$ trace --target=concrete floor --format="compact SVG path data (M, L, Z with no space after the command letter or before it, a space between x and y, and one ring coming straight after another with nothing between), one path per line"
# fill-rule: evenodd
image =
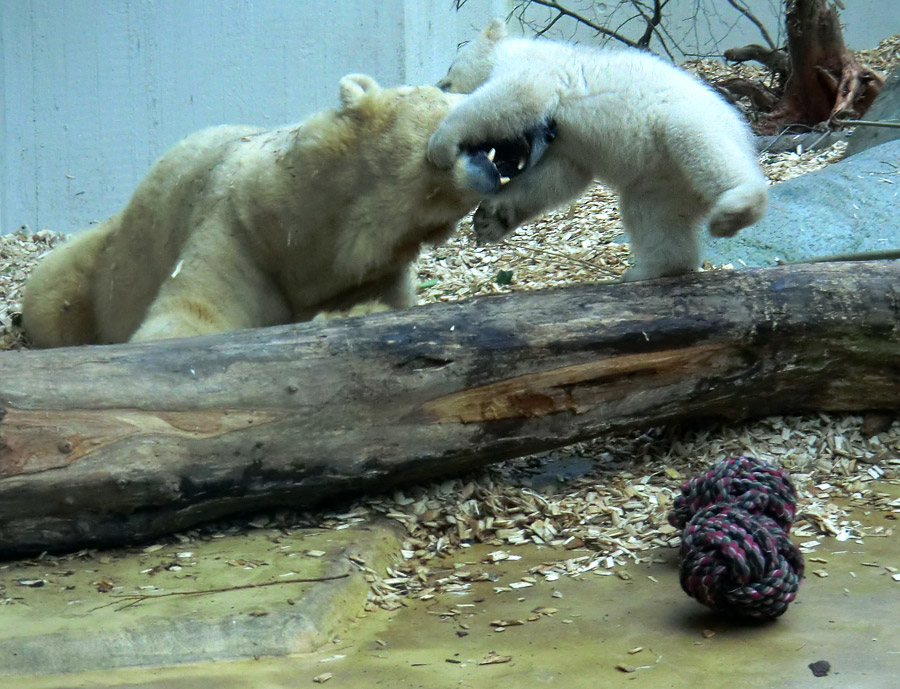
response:
M515 548L522 560L480 564L491 548L478 546L461 553L454 561L501 574L499 581L474 583L468 594L443 594L433 601L409 601L409 606L394 612L379 611L356 619L336 637L327 629L325 646L315 652L247 660L186 664L175 667L102 670L55 676L35 664L32 676L0 678L0 686L11 689L48 689L100 687L227 689L309 686L318 678L330 687L442 688L501 686L508 689L543 687L711 687L885 689L900 686L900 581L895 581L889 568L900 568L900 541L890 530L885 537L868 537L863 544L826 539L814 556L827 562L807 562L807 576L797 598L783 618L765 624L736 622L713 614L680 592L674 551L653 552L655 563L628 567L629 579L588 573L577 579L565 578L499 594L493 588L514 582L539 563L578 555L579 551L562 554L535 547ZM117 613L110 606L73 620L58 618L35 597L27 612L11 623L8 605L0 609L0 651L8 659L12 641L26 631L33 645L42 640L40 632L65 626L67 636L95 637L96 643L81 645L85 668L116 635L108 618L144 609L117 629L146 630L146 645L161 649L154 662L165 659L164 647L184 658L207 642L196 628L183 627L187 620L203 619L202 610L186 601L149 601ZM299 627L290 620L326 603L326 598L300 599L288 606L286 590L277 586L204 596L208 622L235 650L244 640L244 653L262 638L248 626L268 619L267 633L290 640ZM891 529L895 523L884 513L856 513L852 517ZM815 678L808 664L822 660L830 662L830 674ZM284 572L270 551L265 581ZM362 537L358 531L330 547L334 554ZM381 553L369 552L371 565L384 556L391 534L384 532ZM495 631L494 620L522 620L524 624ZM537 607L556 609L528 621ZM59 644L64 637L44 635L43 643ZM234 557L234 551L217 543L223 557ZM308 547L300 541L288 544L297 553ZM480 664L497 655L508 662ZM318 624L328 627L327 616L319 616ZM347 598L336 610L350 610ZM202 587L202 575L190 588ZM898 496L898 486L884 487ZM254 610L270 613L251 618ZM229 636L228 625L240 630Z
M256 529L244 534L171 546L156 545L129 551L99 552L58 562L48 559L0 564L0 630L0 687L7 688L11 677L33 674L46 675L97 670L103 672L136 665L157 666L229 660L259 656L279 656L316 650L357 619L369 589L362 566L379 563L382 569L399 545L397 531L382 523L341 530L295 530L288 534L279 529ZM138 602L126 596L131 594L162 597ZM34 680L28 679L21 686L34 687ZM212 592L182 595L186 592Z

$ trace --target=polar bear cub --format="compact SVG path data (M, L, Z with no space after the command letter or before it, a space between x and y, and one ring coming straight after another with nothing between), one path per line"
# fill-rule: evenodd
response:
M760 169L748 127L733 108L700 81L649 53L628 49L598 49L539 39L506 38L505 24L495 19L477 39L464 48L438 86L448 91L473 94L449 115L428 142L428 158L441 168L452 165L459 152L479 142L503 138L541 123L552 128L555 136L538 161L523 161L480 206L473 221L479 241L498 241L522 222L578 196L596 178L618 191L621 217L637 264L626 273L625 280L647 279L697 270L700 262L699 231L705 225L712 236L727 237L760 220L767 208L766 181Z
M156 161L121 213L78 235L43 258L25 285L22 322L34 346L47 347L160 339L309 320L319 312L350 309L378 310L374 303L396 308L413 305L415 298L410 272L423 242L440 242L452 232L458 220L477 205L491 166L485 157L464 156L442 170L425 158L427 141L445 115L465 97L446 93L432 86L383 89L367 75L348 75L340 81L340 106L314 115L300 124L274 130L230 126L214 127L189 136Z

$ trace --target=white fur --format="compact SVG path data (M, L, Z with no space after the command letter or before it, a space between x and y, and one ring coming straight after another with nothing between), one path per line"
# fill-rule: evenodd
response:
M461 53L440 85L447 90L464 92L487 73L490 77L444 120L429 142L428 157L440 167L452 166L462 145L509 138L538 122L553 118L559 134L540 161L483 203L474 217L476 234L480 241L497 241L526 220L577 197L595 178L618 190L622 217L637 262L625 279L646 279L696 270L700 262L698 232L705 224L713 236L729 236L762 218L767 206L766 181L758 165L749 130L736 111L711 89L678 68L645 52L627 49L596 49L543 40L505 38L497 19Z

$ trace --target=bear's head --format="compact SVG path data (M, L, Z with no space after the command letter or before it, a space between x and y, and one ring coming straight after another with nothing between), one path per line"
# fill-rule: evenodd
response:
M448 113L465 98L461 95L446 93L433 86L404 86L382 89L372 77L362 74L350 74L341 79L339 86L341 104L337 115L351 121L358 141L353 147L359 168L366 169L400 192L422 184L440 189L440 197L453 196L474 206L482 195L497 188L499 176L494 165L489 164L484 155L477 155L475 151L462 151L449 166L438 168L426 159L425 153L429 139Z
M446 76L436 83L439 89L451 93L460 93L467 94L472 92L487 81L494 66L494 50L497 43L507 36L506 24L501 20L495 18L483 30L478 37L464 46L459 52L450 67Z
M456 198L458 202L476 204L481 196L497 191L503 184L535 164L555 135L555 122L542 122L513 137L498 141L467 142L454 153L451 159L436 165L425 157L429 139L447 115L466 99L464 95L445 92L434 86L405 86L382 89L372 77L362 74L350 74L341 79L339 117L352 122L356 143L350 145L358 167L390 185L398 192L426 185L441 192L434 200Z

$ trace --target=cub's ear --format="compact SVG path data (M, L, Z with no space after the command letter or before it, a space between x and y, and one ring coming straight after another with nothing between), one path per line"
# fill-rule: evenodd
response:
M366 94L374 92L380 88L377 82L369 76L364 74L349 74L342 78L339 83L340 99L342 106L346 108L354 108L359 104Z
M489 24L482 30L480 38L491 43L496 42L507 36L507 28L505 22L499 18L493 18Z

